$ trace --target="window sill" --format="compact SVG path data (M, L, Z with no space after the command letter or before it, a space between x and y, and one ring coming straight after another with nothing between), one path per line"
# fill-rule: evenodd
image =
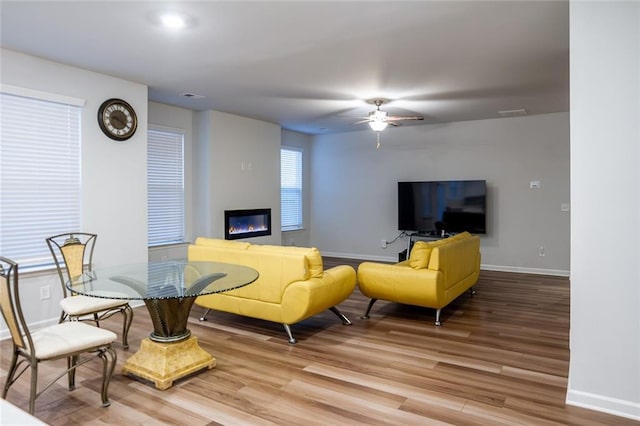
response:
M179 242L177 243L170 243L148 246L148 250L162 249L166 248L183 246L187 246L193 243L189 242Z

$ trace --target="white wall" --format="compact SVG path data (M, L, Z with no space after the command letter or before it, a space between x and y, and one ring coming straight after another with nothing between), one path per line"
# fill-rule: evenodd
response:
M570 5L571 89L571 185L573 208L571 220L572 233L571 256L571 355L567 403L610 412L640 420L640 176L638 171L640 164L640 2L583 2L577 1Z
M383 250L380 243L382 239L389 241L397 236L397 181L486 179L488 187L488 234L481 238L482 268L567 275L569 270L569 212L561 212L561 203L570 203L569 184L569 113L551 114L431 125L411 126L389 129L382 133L381 147L376 149L375 133L370 130L314 137L311 156L311 206L311 243L328 255L396 261L398 252L406 248L407 242L404 238ZM529 189L530 180L540 180L541 189ZM538 247L545 246L545 257L538 256Z
M238 209L271 208L272 220L272 235L247 239L251 242L261 244L281 244L280 203L280 159L281 131L280 126L270 123L215 111L194 112L194 219L194 236L224 238L224 211Z
M4 49L0 49L0 74L2 83L9 85L78 98L85 100L81 123L82 153L82 231L98 233L94 262L98 267L127 262L143 262L147 260L146 130L147 124L147 87L142 85ZM21 273L21 281L25 290L25 314L29 322L37 323L57 320L60 313L58 303L62 294L57 276L46 274L29 275ZM102 102L113 97L122 98L132 105L138 115L138 130L132 138L123 142L117 142L104 135L99 128L97 120L97 110ZM51 299L41 301L38 295L38 288L43 285L51 285Z
M311 245L310 238L310 229L309 229L311 213L311 196L310 189L311 163L310 159L311 155L311 144L313 140L312 136L288 130L282 130L282 145L287 147L296 148L302 150L303 160L303 183L303 229L292 231L283 231L282 236L282 245L291 245L307 247Z

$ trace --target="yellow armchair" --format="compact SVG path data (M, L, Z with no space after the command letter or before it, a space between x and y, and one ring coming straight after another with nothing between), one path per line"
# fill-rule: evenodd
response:
M441 310L465 291L475 285L479 277L481 256L479 238L466 232L448 238L431 242L418 241L414 244L408 260L395 264L384 264L372 262L364 262L358 267L357 278L360 291L371 299L363 318L369 318L369 313L375 302L380 299L400 303L427 307L436 309L435 325L441 325L440 318Z

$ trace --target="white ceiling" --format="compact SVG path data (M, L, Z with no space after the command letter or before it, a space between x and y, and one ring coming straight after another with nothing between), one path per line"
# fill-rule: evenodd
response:
M366 124L353 124L375 107L366 101L380 97L391 101L381 107L392 115L424 115L424 124L500 117L497 111L526 109L530 115L569 110L569 1L335 1L244 2L198 1L194 2L126 1L0 1L0 40L2 47L149 85L149 99L196 110L217 110L280 124L283 128L316 134L365 129ZM163 28L158 22L160 13L168 10L181 13L188 18L188 26L179 31ZM182 97L183 92L203 95L202 99Z

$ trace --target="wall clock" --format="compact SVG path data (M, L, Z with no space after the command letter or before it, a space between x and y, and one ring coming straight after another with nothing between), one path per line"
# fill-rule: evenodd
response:
M137 117L134 109L126 101L116 98L111 98L102 103L98 110L98 122L101 129L109 138L119 141L123 141L128 139L133 136L137 128Z

